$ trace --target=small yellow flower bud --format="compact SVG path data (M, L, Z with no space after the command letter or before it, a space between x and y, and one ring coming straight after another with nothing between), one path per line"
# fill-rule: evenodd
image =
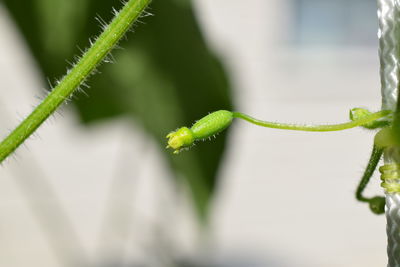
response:
M169 139L167 148L171 147L174 151L175 154L179 153L180 149L187 147L193 144L194 142L194 137L192 131L186 127L182 127L177 130L177 131L169 133L169 134L165 137Z

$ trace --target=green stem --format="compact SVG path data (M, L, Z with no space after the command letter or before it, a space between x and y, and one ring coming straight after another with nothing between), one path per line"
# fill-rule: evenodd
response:
M278 123L266 121L259 120L245 114L238 112L233 112L233 117L242 119L247 121L253 124L258 125L264 127L272 128L289 130L306 131L322 132L331 131L338 131L352 128L363 125L384 117L390 114L392 112L387 110L383 110L364 117L360 119L352 121L346 123L326 125L300 125L294 124Z
M140 15L150 2L152 0L129 0L97 39L95 43L91 46L78 62L67 74L45 99L33 111L24 121L0 143L0 163L23 143L60 105L70 97L107 55L125 34L132 24Z
M383 152L383 148L379 148L378 146L374 145L372 151L368 164L364 172L361 180L360 181L356 191L356 196L357 200L364 202L369 202L371 198L367 198L363 196L363 192L370 180L378 164Z

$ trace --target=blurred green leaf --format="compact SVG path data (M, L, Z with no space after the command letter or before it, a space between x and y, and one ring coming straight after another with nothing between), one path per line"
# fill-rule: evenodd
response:
M98 67L102 74L93 76L89 82L91 89L85 89L89 97L80 95L75 102L79 116L84 124L89 124L95 121L115 118L119 116L129 117L140 123L160 145L160 149L164 150L166 133L178 127L185 125L189 126L196 120L210 112L220 109L231 109L230 89L223 67L207 46L198 25L189 0L154 0L148 11L155 16L140 19L144 22L136 24L135 34L129 34L128 39L121 43L123 49L112 52L117 64L108 64ZM120 8L120 0L2 0L5 4L24 36L43 73L44 78L61 78L69 67L65 59L75 62L74 56L81 55L80 48L89 47L88 38L100 34L99 23L94 18L99 17L108 22L112 18L111 7ZM163 151L176 175L178 181L184 181L190 186L195 206L200 218L206 219L212 196L215 190L217 173L225 142L225 133L213 142L204 143L189 151L176 156L167 151Z

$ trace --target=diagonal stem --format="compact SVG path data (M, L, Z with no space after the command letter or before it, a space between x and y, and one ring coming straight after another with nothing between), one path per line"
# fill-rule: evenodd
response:
M28 117L0 143L0 163L14 151L64 102L68 100L79 87L90 75L93 71L104 59L129 29L131 26L139 17L151 0L129 0L120 11L116 13L115 17L93 44L84 54L71 70L64 76L60 82L36 108L32 112Z

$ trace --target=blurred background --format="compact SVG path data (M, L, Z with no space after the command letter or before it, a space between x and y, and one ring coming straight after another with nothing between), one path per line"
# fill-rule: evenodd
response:
M304 123L332 123L346 121L351 107L380 108L380 87L378 71L376 2L372 0L192 0L154 0L146 15L136 23L134 29L106 61L80 91L39 129L0 169L0 266L19 267L25 266L96 267L148 266L259 267L382 266L386 264L385 218L372 214L366 205L355 202L354 191L368 159L374 134L359 128L335 133L303 133L259 128L241 121L234 122L228 131L211 142L199 143L189 151L175 156L165 149L165 135L179 126L189 125L209 112L220 109L235 109L265 120ZM19 123L57 82L100 30L100 24L112 18L111 7L121 8L120 0L1 0L0 6L0 132L3 137ZM377 175L366 192L371 195L381 193Z

